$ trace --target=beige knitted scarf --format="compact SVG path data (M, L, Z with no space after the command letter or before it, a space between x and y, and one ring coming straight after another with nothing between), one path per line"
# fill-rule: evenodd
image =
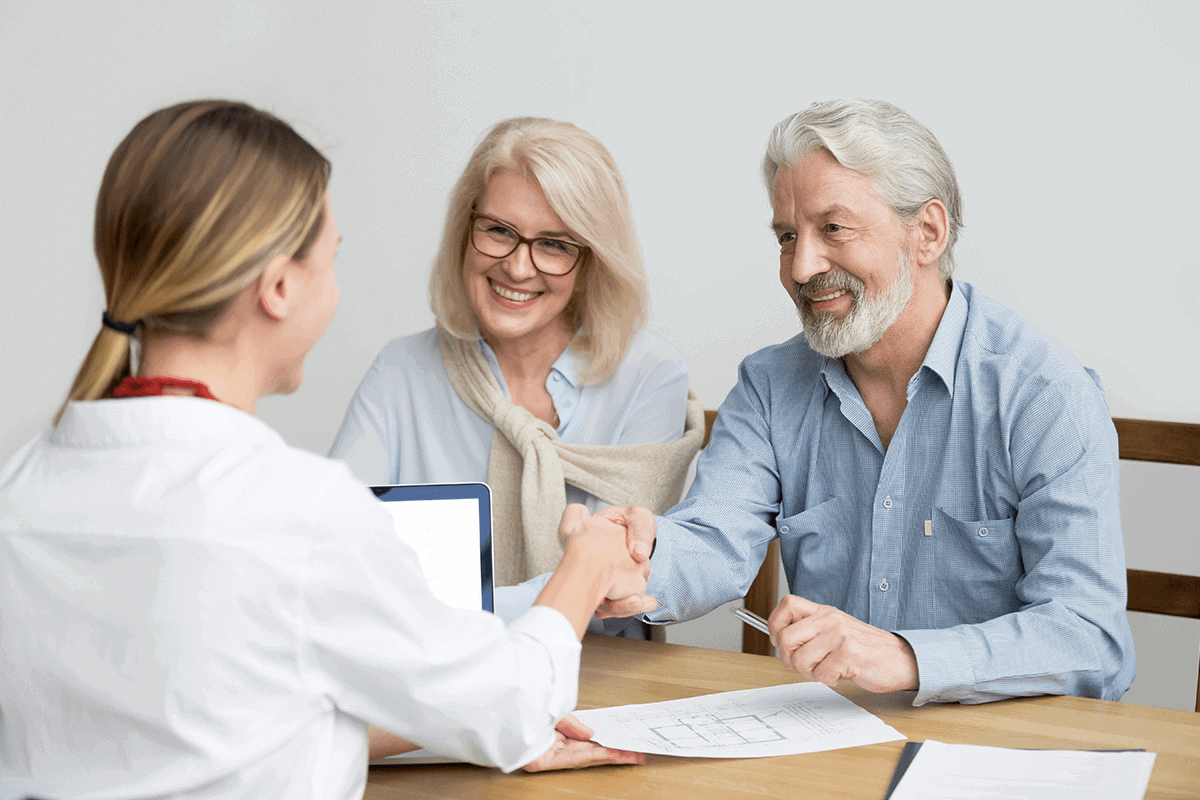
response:
M488 470L492 501L493 549L496 586L510 586L556 568L564 552L556 532L565 506L565 482L614 505L639 505L661 514L679 500L689 465L701 446L704 430L703 407L690 390L683 438L663 444L603 445L564 444L553 427L507 399L480 350L478 341L463 341L439 329L440 348L449 381L467 406L494 427Z

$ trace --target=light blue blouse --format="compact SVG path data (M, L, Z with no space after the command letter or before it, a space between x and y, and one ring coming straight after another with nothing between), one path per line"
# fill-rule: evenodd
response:
M396 339L385 346L359 385L329 455L345 461L360 479L369 485L412 483L486 481L493 427L467 407L451 385L441 356L436 329ZM583 361L568 348L554 364L546 384L561 421L557 433L565 443L602 445L660 443L678 439L684 431L689 376L683 359L671 346L638 332L612 377L598 385L582 386ZM519 586L496 591L497 613L506 619L518 615L533 602L548 576L539 576ZM584 503L592 512L609 504L568 484L566 502ZM481 340L479 345L506 398L511 396L491 347ZM626 620L594 620L590 629L616 633L627 627L637 630L643 626Z

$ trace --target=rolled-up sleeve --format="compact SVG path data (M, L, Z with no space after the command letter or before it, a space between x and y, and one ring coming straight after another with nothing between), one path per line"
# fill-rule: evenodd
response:
M708 445L701 453L696 478L685 500L656 520L658 528L648 592L659 600L657 610L644 616L649 623L694 619L728 601L744 595L757 574L775 532L774 521L780 505L780 480L763 398L747 363L742 363L738 382L721 407Z

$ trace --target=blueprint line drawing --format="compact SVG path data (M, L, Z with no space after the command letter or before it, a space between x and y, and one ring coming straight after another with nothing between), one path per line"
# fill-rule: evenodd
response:
M719 703L711 707L706 706L701 698L697 709L683 708L673 714L669 706L645 709L635 706L625 713L615 715L616 721L626 725L632 732L642 728L657 738L660 746L670 749L683 749L781 742L799 738L809 739L841 731L802 701L765 713L756 713L753 705L734 702Z
M720 757L751 757L816 751L905 738L887 725L822 684L798 683L779 686L709 695L688 699L576 712L580 719L596 730L595 740L609 747L670 755Z

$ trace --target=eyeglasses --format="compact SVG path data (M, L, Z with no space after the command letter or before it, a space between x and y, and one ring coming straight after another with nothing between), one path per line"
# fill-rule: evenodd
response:
M528 244L533 265L541 273L553 276L563 276L570 273L578 264L588 247L569 241L551 238L527 238L522 236L506 223L472 211L471 245L481 254L494 258L504 258L512 254L522 244Z

